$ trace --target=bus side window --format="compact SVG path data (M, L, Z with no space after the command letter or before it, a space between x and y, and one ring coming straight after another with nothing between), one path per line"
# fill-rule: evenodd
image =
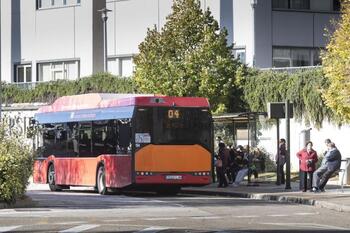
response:
M61 156L65 157L67 152L67 129L65 124L57 124L55 128L55 150L54 154L59 157L60 156Z
M118 144L118 148L117 153L120 154L127 154L131 153L131 140L132 138L131 121L129 120L125 121L119 121L118 124L118 133L119 137Z
M67 144L68 142L67 156L71 157L75 157L78 156L79 152L79 128L78 123L68 123L67 126L68 135Z
M82 122L80 123L79 124L79 156L82 157L91 157L92 155L92 149L91 145L92 141L91 142L92 134L92 123L90 122Z
M115 154L116 152L117 141L116 134L116 128L114 122L115 121L95 121L97 122L93 122L93 134L92 138L93 154L94 156L98 156L104 154Z
M42 152L44 157L47 157L51 155L54 155L55 137L55 126L51 124L44 124L43 127L42 131L43 137L43 145Z

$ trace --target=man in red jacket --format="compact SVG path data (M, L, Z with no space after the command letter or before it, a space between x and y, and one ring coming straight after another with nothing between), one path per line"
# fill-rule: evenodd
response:
M311 185L313 174L316 169L316 164L318 160L318 157L316 151L312 149L313 144L310 140L302 150L297 153L297 156L299 160L300 172L300 189L304 192L306 192L308 188L311 189Z

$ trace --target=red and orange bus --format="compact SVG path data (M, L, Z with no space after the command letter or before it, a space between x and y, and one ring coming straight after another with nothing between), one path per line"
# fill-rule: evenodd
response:
M95 187L100 194L106 194L109 190L133 187L148 187L160 192L178 192L182 186L197 186L208 185L211 181L213 145L212 120L207 99L196 97L175 97L148 95L109 94L83 94L85 95L67 96L59 98L51 105L40 108L34 117L39 130L38 139L38 156L34 165L34 183L48 183L51 190L56 191L67 189L71 186L88 186Z

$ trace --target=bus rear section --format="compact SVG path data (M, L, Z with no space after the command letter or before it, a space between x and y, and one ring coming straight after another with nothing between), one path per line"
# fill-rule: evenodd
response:
M154 187L165 188L189 186L199 186L206 185L211 183L212 158L212 122L210 113L208 108L204 107L137 107L135 115L135 167L134 172L135 184L140 185L151 185Z

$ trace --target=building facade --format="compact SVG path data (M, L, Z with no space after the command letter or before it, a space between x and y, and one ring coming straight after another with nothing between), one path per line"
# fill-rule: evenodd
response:
M138 53L138 46L144 39L148 28L155 27L159 29L166 23L166 16L171 13L172 0L29 0L1 0L0 6L1 20L1 79L7 83L26 84L62 79L75 79L103 71L103 25L99 9L106 7L111 10L107 23L108 70L113 74L127 77L132 75L134 67L132 57ZM227 42L234 45L234 53L243 63L260 68L310 66L320 64L319 51L326 46L325 28L331 28L330 20L339 18L339 0L260 0L254 5L252 0L200 0L202 9L209 8L221 27L227 29L228 33Z

